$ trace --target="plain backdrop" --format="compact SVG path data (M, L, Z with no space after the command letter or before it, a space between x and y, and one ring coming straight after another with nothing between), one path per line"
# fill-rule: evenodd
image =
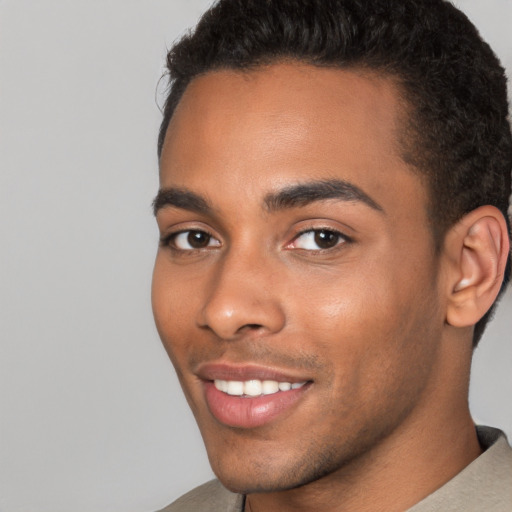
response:
M167 504L189 488L211 477L200 437L154 327L150 307L150 281L158 234L149 204L157 190L156 141L162 96L157 88L167 47L198 19L209 0L0 0L0 512L149 512ZM512 437L512 296L509 291L475 357L471 395L472 408L476 421L501 427ZM510 38L511 0L459 0L459 5L469 14L512 74L512 46Z

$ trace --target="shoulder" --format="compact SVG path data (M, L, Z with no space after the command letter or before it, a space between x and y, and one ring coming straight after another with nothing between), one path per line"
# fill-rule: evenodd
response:
M235 494L225 489L218 480L212 480L190 491L159 512L242 512L244 499L242 495Z

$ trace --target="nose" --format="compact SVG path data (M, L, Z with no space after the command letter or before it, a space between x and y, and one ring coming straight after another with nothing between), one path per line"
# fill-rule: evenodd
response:
M232 253L225 256L223 260L217 263L212 273L204 304L199 314L198 323L200 327L210 329L220 338L226 340L234 340L250 332L256 335L261 335L277 333L284 327L286 319L276 286L276 272L272 264L266 263L260 258L256 258L245 255Z

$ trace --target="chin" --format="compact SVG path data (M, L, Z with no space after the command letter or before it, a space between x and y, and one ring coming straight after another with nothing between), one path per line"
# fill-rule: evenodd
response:
M210 463L217 478L230 491L241 494L282 492L300 487L309 484L337 471L344 464L338 453L336 457L330 452L311 453L311 449L301 445L300 453L290 453L283 449L277 449L265 451L256 449L254 456L246 453L243 454L236 450L230 453L225 450L222 454L215 450L209 455Z
M235 493L247 495L247 494L280 492L296 488L309 483L309 480L296 482L288 476L284 480L282 475L277 476L272 474L261 475L259 470L249 474L239 475L219 473L215 473L220 482L229 490Z

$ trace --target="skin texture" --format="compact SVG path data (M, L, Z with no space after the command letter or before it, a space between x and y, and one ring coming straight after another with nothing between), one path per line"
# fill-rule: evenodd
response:
M483 306L471 316L456 300L472 280L456 287L475 258L462 256L468 225L451 233L447 251L436 254L426 212L427 192L420 178L402 161L397 140L405 109L392 80L377 75L283 63L244 73L218 70L195 79L188 87L169 125L160 164L161 190L186 190L203 199L199 205L188 198L159 203L157 220L162 239L155 263L152 298L156 324L203 436L213 470L228 489L248 494L246 510L296 510L405 510L446 482L480 453L467 405L472 325ZM233 365L259 365L309 382L297 402L267 423L250 429L224 425L212 415L207 403L201 369L209 362ZM290 186L337 179L356 186L378 206L372 206L360 199L332 198L273 208L264 200ZM320 249L302 232L321 229L342 233L331 248ZM173 234L190 230L207 233L206 246L195 249ZM454 327L446 321L449 313L463 319ZM478 261L468 272L478 277ZM500 217L491 209L488 218Z

